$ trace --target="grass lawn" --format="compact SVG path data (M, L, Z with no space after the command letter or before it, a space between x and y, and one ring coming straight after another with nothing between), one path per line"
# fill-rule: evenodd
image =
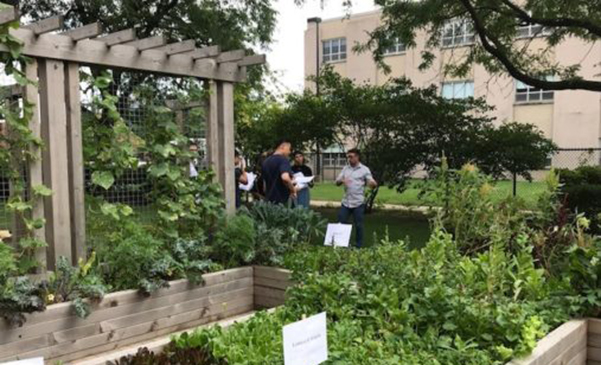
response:
M384 237L387 231L391 240L403 239L412 248L416 248L423 247L427 241L430 235L430 225L427 218L417 215L410 215L406 213L398 211L377 211L365 216L365 229L364 246L370 246ZM331 223L336 223L338 210L330 208L316 208L315 210L319 212ZM351 240L351 245L355 245L354 230Z
M420 200L418 196L420 189L415 185L419 182L415 180L410 182L409 186L403 193L399 194L395 189L391 189L387 187L381 187L375 202L382 204L411 205L434 205ZM343 187L337 187L334 183L319 183L311 190L311 199L318 201L333 201L337 202L341 200L343 195ZM520 181L517 186L517 195L526 201L528 206L533 206L541 192L545 189L545 182L532 182L532 183ZM494 193L495 197L499 199L503 198L512 194L512 181L500 181L496 183Z

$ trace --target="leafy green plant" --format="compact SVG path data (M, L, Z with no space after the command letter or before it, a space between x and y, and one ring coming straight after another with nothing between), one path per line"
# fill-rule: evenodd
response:
M72 301L75 312L79 317L84 318L88 316L90 312L90 307L88 301L99 302L109 290L100 276L94 272L93 266L95 265L96 256L93 252L91 256L87 261L80 261L78 266L74 267L65 257L61 257L57 260L56 269L50 276L48 281L42 283L42 287L46 304L58 303L68 301Z
M168 365L172 364L185 365L226 365L227 363L223 361L215 359L206 349L194 347L178 347L173 342L165 347L161 353L157 354L145 348L140 348L136 354L120 358L118 361L109 361L108 364L113 365Z
M221 229L215 235L212 245L212 257L215 261L223 263L227 267L235 267L250 264L254 262L256 255L256 243L258 238L256 234L255 222L250 217L243 215L237 215L228 219L224 223Z

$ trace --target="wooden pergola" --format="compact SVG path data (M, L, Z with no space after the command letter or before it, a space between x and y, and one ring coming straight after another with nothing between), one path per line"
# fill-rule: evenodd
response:
M38 84L28 85L22 91L23 98L35 105L35 112L30 124L33 133L44 140L44 150L34 151L40 158L27 167L31 186L43 184L52 189L53 195L35 205L32 217L46 217L46 226L34 232L35 236L46 241L49 248L40 250L36 256L52 270L58 256L64 256L75 262L86 255L84 188L79 70L79 66L99 66L178 77L193 77L206 81L210 90L207 106L207 136L208 162L216 172L217 177L223 188L227 211L232 214L235 209L234 141L234 84L246 81L246 67L265 63L265 55L246 56L244 50L221 52L219 46L197 48L193 39L169 44L162 35L137 40L135 29L129 29L104 35L99 22L63 32L63 17L57 16L11 30L11 34L24 43L23 54L33 59L25 65L26 76ZM0 25L19 19L18 11L13 7L0 11ZM0 44L0 52L9 50Z

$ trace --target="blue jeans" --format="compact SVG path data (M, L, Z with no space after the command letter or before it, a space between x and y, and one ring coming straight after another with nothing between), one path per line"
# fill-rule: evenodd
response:
M298 190L297 197L295 202L295 206L298 206L303 207L309 209L310 207L310 188L306 188L299 191Z
M349 208L343 205L342 205L338 215L338 222L341 223L346 224L352 214L354 223L356 230L356 244L357 248L361 248L363 241L364 220L365 204L355 208Z

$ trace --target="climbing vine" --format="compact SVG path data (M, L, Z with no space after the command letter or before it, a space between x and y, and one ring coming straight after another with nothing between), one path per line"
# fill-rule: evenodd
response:
M6 122L6 133L0 133L0 170L8 179L11 189L10 195L5 208L15 216L15 220L22 223L25 232L19 232L17 269L20 274L33 272L40 264L35 258L36 249L47 246L45 242L34 236L34 231L43 228L45 221L42 217L32 217L32 211L40 199L51 195L51 190L42 184L28 187L26 168L38 159L39 152L43 145L42 140L34 134L30 128L30 124L34 111L34 104L24 98L21 103L5 98L0 101L0 113ZM7 48L8 52L0 52L0 61L6 74L13 77L19 87L35 84L33 80L28 80L24 72L25 64L31 61L22 54L23 43L10 34L10 30L19 26L19 21L0 25L0 43Z

